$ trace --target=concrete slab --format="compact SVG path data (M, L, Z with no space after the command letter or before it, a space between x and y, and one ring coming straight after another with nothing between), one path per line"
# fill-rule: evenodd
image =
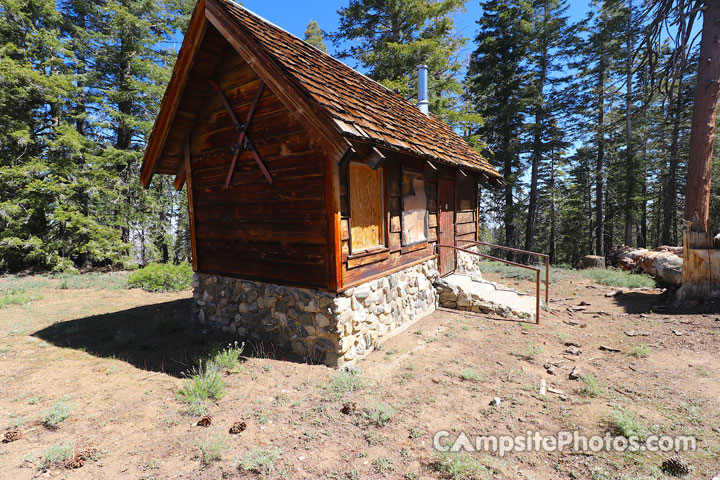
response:
M535 297L495 283L484 280L478 275L455 273L440 280L436 286L440 292L441 306L463 310L491 313L491 312L507 316L510 315L535 320Z

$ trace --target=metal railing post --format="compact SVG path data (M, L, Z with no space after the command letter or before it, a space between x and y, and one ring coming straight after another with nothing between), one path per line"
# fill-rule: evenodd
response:
M540 323L540 271L539 268L536 272L536 322L535 322L538 326Z
M545 259L545 300L547 306L549 303L549 269L550 267L549 256L546 256Z

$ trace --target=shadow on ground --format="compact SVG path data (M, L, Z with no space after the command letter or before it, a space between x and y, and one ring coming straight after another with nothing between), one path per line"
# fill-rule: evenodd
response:
M192 303L191 298L138 307L116 312L60 322L35 332L34 336L59 347L77 349L99 357L120 359L144 370L160 372L174 376L180 377L198 362L234 340L244 340L208 331L187 323ZM296 362L301 360L278 349L270 343L246 341L244 356L282 359Z
M659 314L676 315L715 314L720 313L720 301L712 299L689 299L677 304L674 301L675 289L669 289L661 294L650 292L630 292L619 295L615 298L616 303L622 307L629 314L655 313Z
M654 311L658 311L666 308L666 297L667 296L652 292L628 292L615 297L615 302L624 309L625 313L634 314L650 313Z

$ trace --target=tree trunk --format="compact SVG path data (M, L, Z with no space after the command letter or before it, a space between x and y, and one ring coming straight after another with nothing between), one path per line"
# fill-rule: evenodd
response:
M647 161L647 141L645 140L643 144L643 161L641 185L641 219L640 230L638 240L638 247L643 248L647 248L648 225L648 221L647 178L648 174Z
M544 125L544 87L546 82L548 57L548 48L547 33L543 32L542 42L540 46L540 68L536 93L537 97L534 111L535 121L533 137L533 144L531 156L531 180L529 197L528 214L526 227L525 250L532 251L534 246L535 236L535 225L537 214L538 192L538 181L540 162L542 154L542 136ZM546 3L543 24L544 29L549 21L549 15L548 6ZM529 255L524 257L525 264L529 259Z
M708 232L713 143L715 131L716 110L720 88L720 0L705 0L704 4L705 8L696 87L690 144L685 212L685 220L692 221L696 214L699 219L699 227Z
M663 220L662 227L661 244L666 245L677 245L677 231L674 227L677 214L677 171L680 160L679 155L679 141L681 117L681 85L679 82L677 93L671 101L673 102L672 111L673 121L669 152L669 161L663 201Z
M632 140L632 82L633 78L632 69L633 41L632 30L632 0L628 0L627 36L626 47L626 110L625 114L626 120L626 184L624 211L625 219L625 225L624 244L632 247L633 241L634 206L633 201L635 172L634 165L634 158Z
M550 236L549 255L551 264L555 264L557 261L557 253L556 249L557 241L557 222L556 215L555 192L555 154L554 149L551 153L550 180Z
M504 168L503 174L507 180L504 192L505 208L504 212L505 236L505 240L506 246L515 247L515 235L516 235L514 222L515 218L514 211L513 186L512 175L512 156L509 150L510 142L508 135L506 134L503 140ZM513 252L508 252L508 259L512 261L516 258Z
M605 76L605 66L603 53L601 51L601 57L598 69L598 99L597 104L598 108L597 131L597 156L595 170L596 181L595 204L595 211L596 215L595 220L595 251L596 255L600 256L604 255L604 200L603 196L604 184L603 170L605 142L604 135L604 98Z

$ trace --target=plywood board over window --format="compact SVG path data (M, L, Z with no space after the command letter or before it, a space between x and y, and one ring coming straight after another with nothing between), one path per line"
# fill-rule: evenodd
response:
M384 202L383 173L382 168L374 170L363 164L350 163L349 168L350 225L351 255L374 248L385 246L384 229Z
M424 177L419 173L403 171L402 182L402 243L406 246L426 242L428 238L428 220L427 201L425 183Z

